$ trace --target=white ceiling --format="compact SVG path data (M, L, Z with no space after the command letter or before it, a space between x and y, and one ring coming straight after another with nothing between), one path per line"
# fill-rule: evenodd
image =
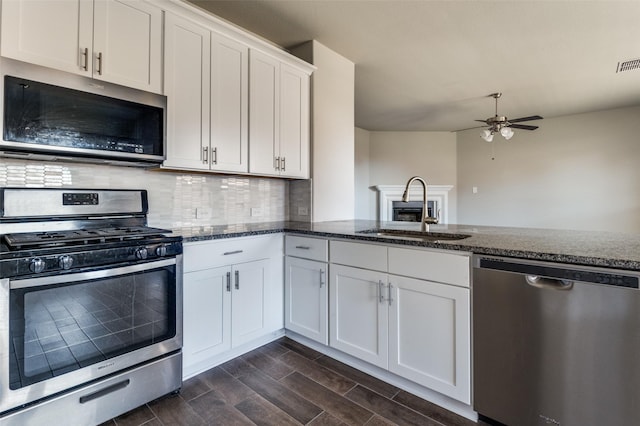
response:
M313 38L356 64L355 116L357 126L368 130L389 131L451 131L475 126L474 119L484 119L494 115L494 101L485 95L502 91L498 113L513 118L538 114L546 118L640 104L640 69L616 74L617 62L640 57L640 1L598 0L512 1L344 0L193 0L192 2L283 47L292 47ZM525 123L543 125L544 121Z

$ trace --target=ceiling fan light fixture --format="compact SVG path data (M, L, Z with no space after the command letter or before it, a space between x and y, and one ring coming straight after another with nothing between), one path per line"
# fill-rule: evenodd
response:
M500 130L500 134L507 140L511 139L512 138L514 134L513 130L509 127L504 127Z
M538 126L528 125L519 123L534 120L540 120L544 118L538 115L517 118L509 120L506 116L498 115L498 99L503 95L498 91L487 96L495 99L495 116L482 120L474 120L476 121L485 123L488 127L480 133L482 139L488 142L492 142L495 133L499 133L506 140L510 139L515 135L512 127L525 130L534 130L538 128Z
M481 134L482 139L488 142L492 142L494 136L494 132L488 129L486 129L482 131Z

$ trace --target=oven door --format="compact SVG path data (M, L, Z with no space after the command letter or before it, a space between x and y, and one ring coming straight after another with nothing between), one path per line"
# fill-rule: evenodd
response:
M16 280L0 279L0 316L0 413L38 400L180 350L182 345L182 272L181 255L174 258L134 265L38 278Z

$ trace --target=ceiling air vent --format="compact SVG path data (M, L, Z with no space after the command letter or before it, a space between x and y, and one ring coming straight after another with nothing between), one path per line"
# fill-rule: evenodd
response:
M638 69L640 69L640 59L631 59L633 60L629 60L622 62L618 62L616 73L633 70Z

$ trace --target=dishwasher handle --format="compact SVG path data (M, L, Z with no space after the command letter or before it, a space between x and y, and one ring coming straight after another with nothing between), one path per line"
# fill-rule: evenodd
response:
M572 281L568 281L564 280L547 278L533 275L526 275L525 279L528 284L535 287L543 289L548 289L566 291L572 289L574 284Z

